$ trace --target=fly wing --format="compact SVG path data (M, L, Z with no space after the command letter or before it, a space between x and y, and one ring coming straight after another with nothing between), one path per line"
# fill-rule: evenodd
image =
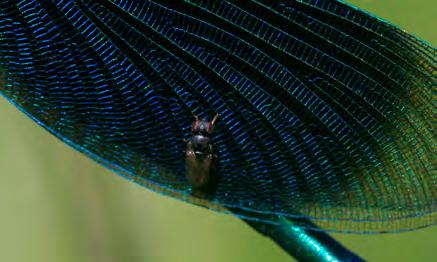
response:
M435 81L435 49L401 30L350 6L336 1L215 1L203 0L181 1L84 1L30 1L1 1L0 26L0 47L1 93L41 125L70 145L124 176L161 193L223 211L230 207L237 215L268 222L271 215L311 218L326 230L357 232L401 231L436 224L436 138L432 122L435 105L431 94ZM179 134L188 134L193 114L207 118L220 114L212 138L220 154L220 180L214 200L203 202L190 196L190 186L185 176L185 160L181 152L185 146Z

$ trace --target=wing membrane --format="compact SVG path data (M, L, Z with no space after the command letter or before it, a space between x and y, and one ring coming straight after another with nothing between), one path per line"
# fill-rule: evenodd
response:
M332 1L125 1L110 1L5 1L1 2L0 45L2 79L1 92L36 121L64 141L115 171L158 192L224 212L230 209L238 215L269 222L271 215L311 218L326 230L349 232L377 232L409 230L436 223L435 133L432 122L435 106L432 94L435 83L435 49L397 28L341 2ZM214 201L204 201L190 196L190 187L185 177L182 136L188 134L193 114L211 118L216 112L221 116L213 139L220 152L220 181Z

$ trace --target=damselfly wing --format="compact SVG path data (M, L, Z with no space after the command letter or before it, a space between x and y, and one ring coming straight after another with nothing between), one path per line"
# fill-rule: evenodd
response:
M308 218L324 230L356 233L402 231L436 224L437 176L435 170L436 140L433 128L435 72L435 49L403 31L342 2L306 0L286 1L217 1L203 0L181 1L83 1L2 1L0 17L0 47L1 93L41 125L65 142L116 172L155 191L186 201L224 212L230 210L244 218L273 223L269 215L280 215L290 218ZM216 114L221 115L213 136L220 158L220 179L212 200L191 195L192 188L186 176L183 139L189 137L193 115L208 118Z

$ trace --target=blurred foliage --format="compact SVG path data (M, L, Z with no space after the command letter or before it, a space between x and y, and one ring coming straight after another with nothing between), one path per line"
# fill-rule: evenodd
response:
M101 167L57 140L4 100L0 100L0 261L106 261L149 261L153 262L176 261L289 261L289 257L271 241L258 234L234 217L216 213L159 195L119 177ZM436 257L437 226L416 231L399 234L367 235L334 235L344 244L370 261L429 261ZM355 0L350 2L418 36L434 46L437 42L436 20L435 13L437 2L432 0L409 1L405 0Z

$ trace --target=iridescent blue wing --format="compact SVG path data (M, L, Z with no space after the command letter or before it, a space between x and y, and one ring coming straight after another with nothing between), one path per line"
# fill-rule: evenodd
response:
M432 89L435 84L435 49L404 32L361 11L337 1L193 1L84 1L77 0L27 1L1 1L0 25L1 93L41 125L68 144L128 178L159 192L187 201L225 212L229 208L238 215L270 222L269 214L310 218L326 230L354 232L375 232L408 230L436 223L436 137L432 122L435 106ZM220 180L214 200L204 201L190 196L190 187L185 177L182 137L189 135L189 128L195 114L209 118L217 113L221 115L213 139L220 153Z

